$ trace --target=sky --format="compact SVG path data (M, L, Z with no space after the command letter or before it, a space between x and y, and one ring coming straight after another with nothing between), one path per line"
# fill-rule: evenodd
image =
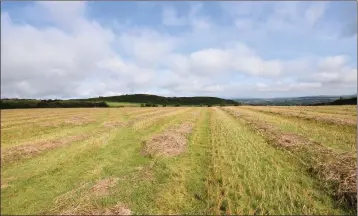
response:
M288 97L318 95L336 95L355 94L357 90L357 2L299 1L217 2L146 2L58 1L38 2L1 2L1 97L56 99L81 98L139 93L154 94L165 96L214 96L226 98L251 98Z

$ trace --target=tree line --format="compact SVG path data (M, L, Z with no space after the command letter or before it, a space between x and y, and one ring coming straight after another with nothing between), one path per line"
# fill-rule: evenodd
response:
M0 105L0 109L17 109L38 108L70 108L91 107L108 107L107 103L103 102L82 101L70 100L35 100L27 99L29 100L23 99L2 99Z

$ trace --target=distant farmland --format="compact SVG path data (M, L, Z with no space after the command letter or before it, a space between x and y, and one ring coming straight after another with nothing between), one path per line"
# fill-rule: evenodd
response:
M132 107L110 108L65 108L1 110L1 214L188 214L357 214L356 174L357 106L346 106L294 107L234 106L212 107ZM113 102L112 106L122 106Z

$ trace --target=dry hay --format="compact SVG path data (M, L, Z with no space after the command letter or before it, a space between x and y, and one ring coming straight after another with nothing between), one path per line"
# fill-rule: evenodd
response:
M314 174L329 187L333 188L335 198L346 203L350 206L356 208L357 204L357 186L356 188L357 173L356 158L348 153L339 153L335 152L331 149L324 146L319 143L306 138L297 134L289 133L285 133L281 131L276 127L272 125L248 115L238 114L235 111L227 110L232 114L236 116L240 116L250 127L259 132L268 140L270 144L295 152L297 151L309 153L311 163L306 164L309 172Z
M91 198L93 193L97 196L102 196L108 194L108 188L115 186L119 178L109 177L111 178L104 179L97 182L92 189L90 194L86 193L89 183L85 182L80 185L74 189L56 198L55 203L55 207L49 211L52 212L56 212L56 215L130 215L131 213L130 209L125 205L119 202L115 205L110 207L104 208L94 203L91 203Z
M146 155L155 155L172 156L176 156L182 153L186 150L186 138L182 135L170 132L166 132L166 133L160 135L152 138L149 142L145 143L146 144L142 152Z
M187 145L187 135L190 134L193 128L194 124L190 123L183 123L179 127L170 129L163 133L154 137L148 141L145 142L143 147L142 152L145 155L158 156L156 155L167 156L176 156L181 154L186 151Z
M141 167L138 167L134 170L138 171L137 176L140 180L153 180L153 173L151 169L152 168L147 166L145 167L139 166Z
M88 205L84 207L84 206L79 209L78 208L74 209L71 209L64 212L60 213L60 215L131 215L132 213L130 209L127 206L120 202L119 201L116 205L109 207L105 208L101 208L96 206L90 206Z
M111 122L106 122L102 124L102 126L108 128L112 128L121 127L125 125L123 122L113 121L109 121Z
M54 204L56 204L56 207L52 209L52 211L60 208L63 204L72 199L75 197L76 193L82 192L89 184L88 182L84 182L82 183L74 188L74 189L67 192L61 195L56 198Z
M118 181L120 179L118 178L111 177L109 178L103 179L98 181L94 186L92 189L92 193L97 196L104 196L109 194L109 188L114 187Z
M181 135L185 135L186 137L186 135L191 133L194 127L194 124L192 123L186 122L188 123L184 123L182 124L177 128L171 129L168 131L172 131L174 133L180 133Z
M11 182L17 179L14 177L9 177L7 178L2 178L1 181L1 189L4 189L10 186L10 182Z
M284 133L282 134L277 136L277 142L279 145L284 147L297 146L308 144L309 141L303 137L293 133Z
M356 207L357 203L357 189L356 185L357 175L356 159L346 153L336 153L326 149L326 150L320 149L322 150L316 150L319 158L327 158L324 162L319 162L319 159L316 164L312 165L309 169L309 171L317 175L321 179L322 179L328 184L335 189L335 198L341 201L346 203L350 206Z
M77 141L82 140L89 136L89 135L84 134L86 135L80 135L72 136L57 140L54 140L42 141L38 143L33 144L27 144L16 146L3 150L2 149L1 155L1 159L3 163L24 158L33 157L31 156L37 155L43 152L43 151L53 149L61 146L70 144Z
M75 116L70 119L66 120L65 119L65 123L69 124L78 125L82 125L87 124L95 121L82 117L79 117Z
M304 111L296 112L298 111L292 110L285 110L272 108L268 108L254 107L256 108L251 108L260 112L271 114L278 114L283 116L301 118L301 119L312 120L319 122L323 122L333 124L346 125L350 125L354 126L357 125L356 119L354 119L346 118L346 116L338 115L331 115L316 113L312 113Z
M10 185L5 183L3 184L2 182L1 187L1 189L4 189L8 187Z
M110 207L109 207L102 210L96 210L88 212L83 212L90 215L131 215L131 210L125 205L119 202L114 206Z

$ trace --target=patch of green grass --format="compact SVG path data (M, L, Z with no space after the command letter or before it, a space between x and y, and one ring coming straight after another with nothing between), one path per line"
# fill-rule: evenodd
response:
M140 107L141 105L140 103L136 103L124 102L110 102L106 101L107 104L111 107Z

